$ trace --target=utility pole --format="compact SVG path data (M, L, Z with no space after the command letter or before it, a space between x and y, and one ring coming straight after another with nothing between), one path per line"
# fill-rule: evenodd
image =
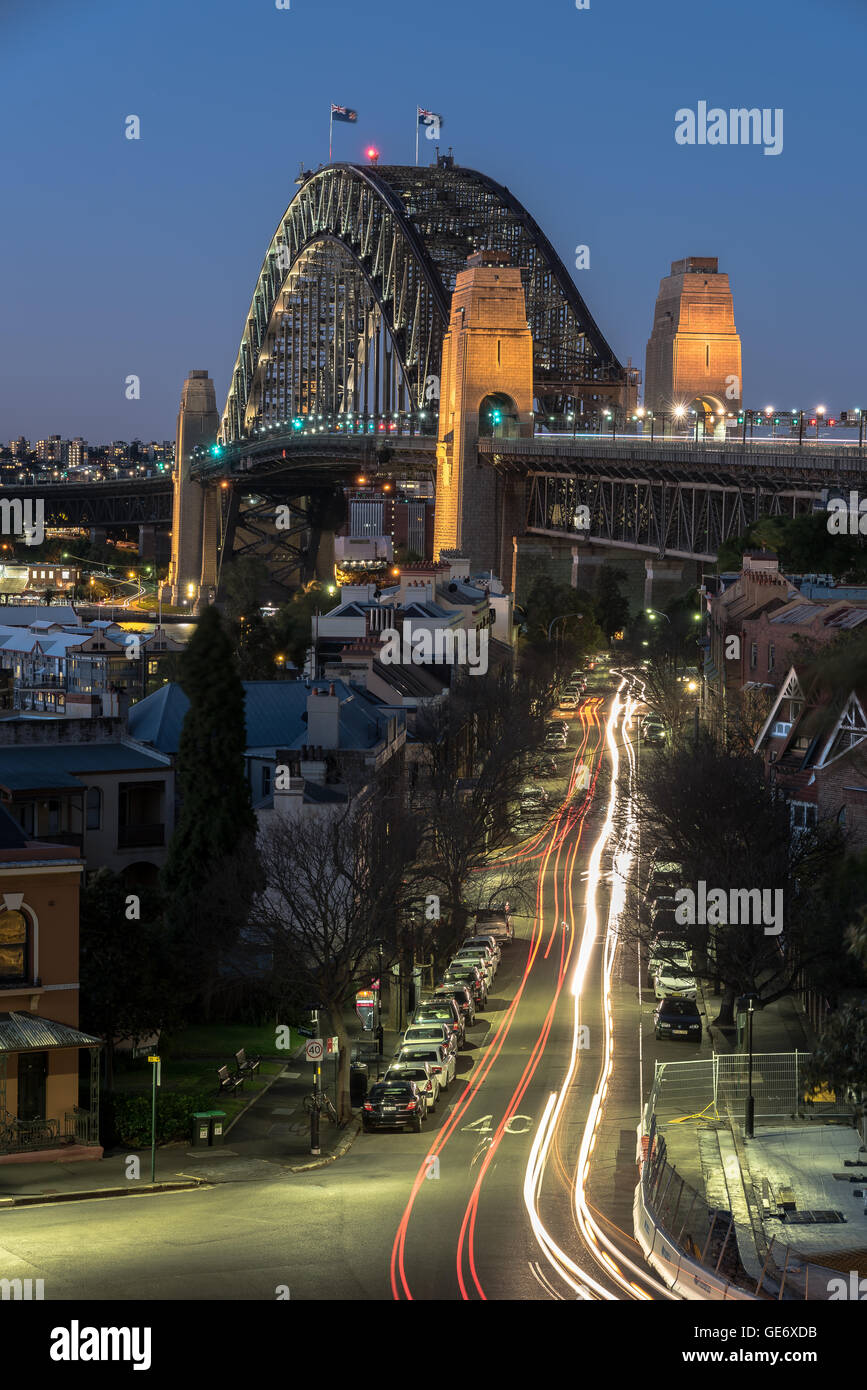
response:
M321 1094L321 1058L315 1062L316 1070L314 1088L315 1101L311 1113L311 1154L317 1156L321 1153L320 1144L320 1116ZM320 1039L319 1018L318 1006L311 1006L311 1024L313 1028L313 1038Z

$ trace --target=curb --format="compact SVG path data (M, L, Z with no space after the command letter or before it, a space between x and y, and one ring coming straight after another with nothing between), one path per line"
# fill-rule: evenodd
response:
M320 1168L329 1164L341 1157L348 1151L361 1129L361 1120L355 1116L349 1123L346 1132L339 1142L332 1154L323 1156L303 1165L290 1166L286 1171L294 1173L299 1173Z
M192 1179L183 1181L156 1183L137 1188L130 1186L68 1192L69 1193L39 1194L30 1196L10 1197L0 1198L0 1208L9 1208L105 1198L148 1195L157 1193L195 1189L210 1185L205 1179Z

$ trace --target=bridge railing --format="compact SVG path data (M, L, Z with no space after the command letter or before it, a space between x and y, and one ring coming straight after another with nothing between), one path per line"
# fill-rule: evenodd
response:
M855 445L834 449L794 444L771 448L772 441L750 443L711 441L697 444L693 441L667 440L651 440L637 436L618 436L616 440L598 436L555 437L536 434L531 438L483 438L478 443L479 453L508 456L573 459L577 457L596 457L631 462L643 458L659 463L693 464L707 468L709 461L720 468L735 468L791 470L797 468L863 475L867 466L867 447Z

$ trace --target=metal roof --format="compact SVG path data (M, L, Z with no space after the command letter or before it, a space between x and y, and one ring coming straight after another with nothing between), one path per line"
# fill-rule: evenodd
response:
M102 1040L69 1025L28 1013L10 1012L0 1014L0 1054L65 1048L92 1047L102 1047Z
M83 784L79 779L90 774L149 771L164 773L168 770L166 763L149 752L119 743L98 743L59 745L38 745L0 748L0 785L13 792L17 790L69 788L83 790Z

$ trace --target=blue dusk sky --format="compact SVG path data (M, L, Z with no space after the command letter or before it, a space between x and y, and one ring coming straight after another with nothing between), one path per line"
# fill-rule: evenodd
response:
M677 0L594 0L582 11L570 0L293 1L285 11L270 0L4 0L0 20L4 133L0 151L4 196L0 437L172 438L181 386L189 368L209 370L222 408L246 310L265 249L295 189L296 172L326 160L330 102L357 108L358 124L335 127L335 158L359 162L372 141L386 164L413 162L416 104L444 114L443 146L453 145L456 160L506 183L533 214L571 269L579 243L590 247L590 269L573 271L576 284L618 356L642 368L658 284L674 258L714 254L731 279L743 354L745 403L790 408L826 403L830 412L867 403L863 345L865 216L863 74L867 18L865 0L731 0L723 7ZM783 109L783 149L775 156L756 146L678 145L674 112L699 105ZM141 140L127 141L123 124L130 113L141 118ZM140 376L141 400L125 400L124 378Z

